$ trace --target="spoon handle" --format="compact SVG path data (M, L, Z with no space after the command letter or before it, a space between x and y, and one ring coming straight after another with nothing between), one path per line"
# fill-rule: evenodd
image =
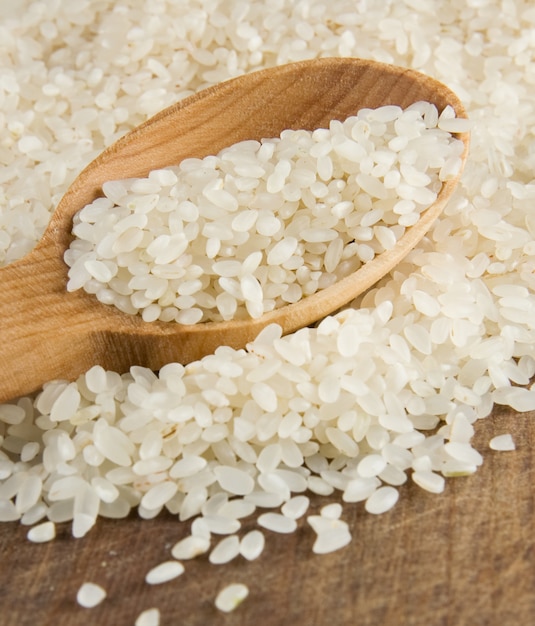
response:
M38 387L46 380L71 377L74 369L78 370L79 362L88 351L91 338L87 328L87 318L80 303L80 297L65 292L66 268L62 267L56 251L51 247L39 246L32 253L0 270L0 282L4 296L0 302L0 402L14 398Z

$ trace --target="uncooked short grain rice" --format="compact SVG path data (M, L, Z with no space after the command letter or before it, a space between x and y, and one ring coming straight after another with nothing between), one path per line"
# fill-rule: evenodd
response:
M209 561L214 564L223 564L229 562L240 554L240 541L237 535L230 535L220 540L212 550L209 555Z
M316 534L316 539L312 547L313 552L317 554L324 554L338 550L346 546L351 540L351 535L348 524L339 518L341 511L337 511L335 516L332 516L332 511L327 512L324 507L319 515L311 515L307 517L307 521Z
M241 604L247 597L249 593L249 590L247 586L241 583L232 583L223 588L217 595L215 601L215 606L220 610L224 612L231 612Z
M84 289L106 304L112 304L128 314L140 313L145 321L174 321L185 324L254 317L304 298L350 274L382 252L391 249L436 198L442 183L459 172L464 144L451 133L464 130L467 120L456 120L451 106L439 113L434 105L420 101L403 110L394 105L362 110L342 122L333 120L327 129L285 131L276 139L243 141L202 159L188 158L175 167L152 171L147 178L106 182L103 186L103 195L74 216L74 240L64 256L69 268L67 290Z
M244 535L240 542L240 552L241 556L250 561L254 560L259 557L263 550L265 545L265 538L262 532L256 529L250 531Z
M146 574L145 581L149 584L161 584L174 579L181 575L184 571L184 567L179 561L165 561L154 567Z
M135 622L135 626L160 626L160 612L158 608L151 608L143 611L139 614Z
M27 534L27 538L31 541L36 543L40 543L50 541L54 539L56 535L55 525L53 522L47 521L36 525L29 529Z
M272 328L243 352L224 350L191 366L167 365L158 376L138 367L123 375L95 368L70 385L63 381L50 382L37 397L16 399L0 408L0 519L29 525L71 523L77 535L88 531L98 516L123 518L136 506L143 517L155 516L160 509L139 508L143 496L153 485L146 471L158 466L167 478L181 486L163 507L190 525L191 538L168 556L183 559L208 552L219 539L211 535L219 530L240 537L240 555L248 559L260 552L264 536L243 534L239 517L225 518L223 496L294 518L297 504L286 505L305 491L337 497L348 507L367 502L382 486L400 487L409 479L433 493L441 493L447 477L474 473L483 459L470 451L476 425L497 403L521 411L535 411L534 373L535 203L535 104L533 100L533 6L526 0L499 3L440 0L432 7L406 0L378 3L332 0L231 3L226 0L146 1L142 7L118 0L97 3L22 0L3 4L0 17L1 64L0 83L0 263L8 264L35 247L57 202L83 167L113 141L166 106L211 84L257 69L320 56L360 56L420 70L441 80L460 94L472 121L470 154L461 183L436 225L401 265L339 315L282 340ZM297 519L299 529L310 527L321 542L309 541L315 552L333 550L351 537L345 521L318 515L320 521ZM219 465L252 472L256 487L246 495L226 493L213 472ZM247 590L232 587L216 602L221 610L231 609ZM381 471L378 461L358 467L368 455L380 455L387 463ZM213 388L223 388L224 404L211 405ZM42 478L42 489L34 504L36 477ZM245 229L249 216L245 211L238 226Z
M173 557L178 560L188 560L196 557L208 551L210 544L209 538L202 537L191 535L189 535L175 544L171 551Z
M89 582L84 582L77 591L76 599L79 605L85 608L93 608L101 603L105 599L107 594L104 588L95 583Z
M303 516L306 512L309 506L310 501L308 497L303 495L299 495L293 497L288 500L282 505L281 510L282 514L293 519L298 519Z
M504 433L506 434L497 435L492 438L489 442L489 447L494 450L501 451L510 451L515 450L516 446L512 436L510 433Z

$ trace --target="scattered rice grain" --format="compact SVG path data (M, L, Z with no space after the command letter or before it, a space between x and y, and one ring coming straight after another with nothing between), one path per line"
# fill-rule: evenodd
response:
M184 567L179 561L165 561L154 567L146 574L145 579L147 583L152 585L165 583L178 577L184 572Z
M79 605L85 608L92 608L100 604L105 599L107 594L104 588L97 584L89 582L84 582L78 590L76 598Z
M508 433L500 435L494 436L489 442L489 447L494 450L499 451L511 451L516 449L515 443L511 434Z
M216 608L223 612L227 613L232 611L238 607L247 597L249 594L249 590L246 585L239 583L234 583L226 586L216 595L215 604Z

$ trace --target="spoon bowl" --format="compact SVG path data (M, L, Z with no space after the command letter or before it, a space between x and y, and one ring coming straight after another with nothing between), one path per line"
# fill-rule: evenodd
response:
M404 108L419 100L434 103L440 113L449 104L459 117L467 117L458 97L441 83L416 71L367 60L348 58L328 58L290 64L241 76L204 90L169 107L128 133L89 164L80 174L60 201L42 238L32 252L0 270L0 281L4 295L0 304L1 333L0 350L0 402L35 391L50 379L73 380L96 363L114 371L125 372L133 363L156 370L169 361L190 362L214 351L220 344L242 349L269 323L280 323L285 334L309 325L345 305L388 273L424 237L451 195L461 175L444 183L435 201L392 248L337 283L294 304L281 307L257 319L202 323L190 326L161 322L146 323L140 318L99 303L95 297L83 291L66 292L68 268L62 259L72 240L72 220L75 213L101 195L105 181L146 176L152 170L173 165L188 157L204 157L242 140L275 137L284 129L313 129L328 126L330 119L344 120L361 109L393 104ZM465 144L463 164L468 151L468 133L457 135Z

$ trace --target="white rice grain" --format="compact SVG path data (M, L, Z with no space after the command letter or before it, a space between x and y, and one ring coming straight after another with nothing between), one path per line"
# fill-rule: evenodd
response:
M76 598L79 605L85 608L93 608L101 603L106 597L107 593L100 585L89 582L84 582L78 590Z
M151 608L143 611L138 615L135 622L135 626L160 626L160 613L159 609L155 608Z
M337 520L340 518L343 511L341 503L331 503L331 504L323 506L320 512L320 515L330 520Z
M27 535L28 540L35 543L41 543L50 541L54 539L56 535L56 530L54 522L47 521L32 527L28 532Z
M235 534L222 538L211 551L209 555L209 561L213 564L221 564L228 563L240 554L240 540Z
M265 545L265 538L262 532L258 530L251 530L245 535L243 537L240 542L239 551L242 556L249 561L254 560L259 557L263 550Z
M489 442L489 446L492 450L503 451L511 451L516 449L515 443L511 434L507 433L506 434L498 435L494 436Z
M192 535L190 535L181 540L174 545L171 550L171 553L174 558L178 560L187 560L195 558L200 555L205 553L209 550L210 542L209 535L208 538Z
M302 495L298 495L300 496L295 496L283 504L281 511L283 515L292 519L299 519L305 514L308 509L310 502L309 497Z
M259 526L273 532L286 534L294 532L297 527L296 520L277 513L263 513L258 517L257 522Z
M246 495L252 492L254 485L254 481L252 477L243 470L233 467L221 465L214 469L214 473L221 487L230 493L238 495Z
M412 475L412 480L422 488L432 493L441 493L444 491L445 481L443 477L429 470L422 470L420 471L415 471Z
M228 613L234 610L246 599L249 594L249 590L247 586L241 583L232 583L220 590L215 599L215 605L217 609L223 612Z
M174 579L184 573L184 567L179 561L165 561L154 567L146 574L145 579L146 582L151 585L161 584Z
M373 514L382 514L389 510L395 505L398 500L399 496L398 490L390 486L384 486L386 487L381 487L372 493L367 499L365 505L366 511Z
M320 515L312 515L307 517L307 521L317 535L312 549L315 554L326 554L340 549L346 546L351 540L351 535L347 523L339 519L332 519L326 516Z

